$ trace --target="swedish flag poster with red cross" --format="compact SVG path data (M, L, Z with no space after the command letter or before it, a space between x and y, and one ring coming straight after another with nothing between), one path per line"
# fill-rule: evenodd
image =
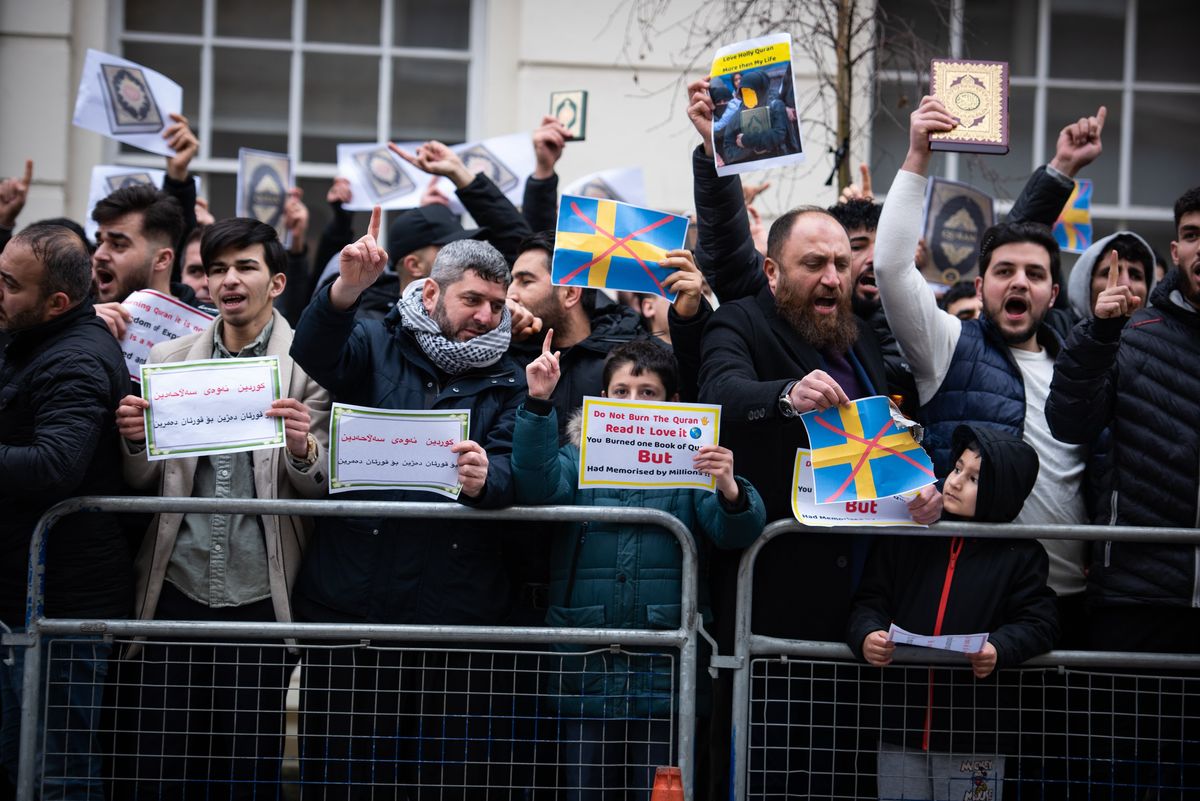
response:
M554 285L580 286L658 294L673 302L675 294L665 289L662 282L674 270L657 265L668 251L684 247L688 224L686 217L600 198L563 195L560 202L551 276Z
M874 396L853 401L849 404L806 413L801 416L810 440L814 485L814 500L819 504L840 503L884 498L916 490L935 481L934 466L913 432L920 431L916 424L902 416L887 397Z

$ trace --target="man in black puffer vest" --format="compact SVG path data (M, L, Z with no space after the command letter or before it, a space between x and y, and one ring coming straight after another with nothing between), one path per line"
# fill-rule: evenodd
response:
M1200 358L1200 186L1187 191L1175 204L1177 239L1171 244L1175 267L1151 293L1149 308L1139 309L1139 300L1111 269L1109 287L1096 299L1095 318L1081 321L1072 332L1055 366L1046 415L1055 436L1067 442L1087 442L1106 426L1112 426L1114 469L1111 524L1122 525L1200 527L1200 378L1196 377ZM1200 652L1200 556L1193 545L1106 542L1088 575L1093 634L1113 650Z

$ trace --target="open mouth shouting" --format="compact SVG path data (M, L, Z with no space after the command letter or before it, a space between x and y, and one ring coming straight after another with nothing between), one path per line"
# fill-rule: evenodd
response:
M247 300L247 296L241 293L235 293L231 292L220 295L220 307L223 314L233 313L241 310L245 308Z
M817 295L813 300L813 305L818 314L833 314L837 312L838 306L838 299L836 295Z
M856 283L856 291L860 297L867 298L874 298L878 293L878 289L873 268L866 268L860 275Z
M1010 296L1005 302L1003 308L1005 319L1014 322L1023 321L1029 312L1030 307L1028 299L1022 296Z
M93 266L93 276L96 292L101 301L107 302L114 299L116 291L116 276L110 269L98 266Z

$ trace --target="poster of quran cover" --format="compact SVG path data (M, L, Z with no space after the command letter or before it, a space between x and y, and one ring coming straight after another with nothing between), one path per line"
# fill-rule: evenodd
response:
M290 158L284 154L241 148L239 152L236 211L237 216L254 218L276 229L281 241L287 248L290 237L284 223L284 211L288 190L292 183Z
M73 118L73 124L147 151L168 157L175 154L160 134L172 121L169 115L182 113L182 89L180 85L153 69L114 55L88 49L78 88Z
M930 150L1003 155L1009 152L1009 68L1006 62L935 59L931 63L931 94L941 100L949 113L960 121L958 126L947 132L930 134Z
M929 258L929 265L923 274L928 281L948 285L973 277L977 274L979 248L983 234L995 221L994 198L964 183L934 177L929 180L926 190L923 231Z
M584 176L567 185L561 192L564 194L620 201L637 206L646 206L645 180L642 168L633 167L605 170Z
M146 184L161 188L166 171L160 169L113 165L98 165L92 168L89 189L87 210L84 220L84 228L89 240L94 242L98 229L98 224L92 217L92 212L98 202L117 190L131 185ZM191 175L198 196L202 195L200 175Z
M571 136L573 141L584 141L586 136L587 105L588 93L584 90L552 92L550 103L550 115L555 117L566 129Z
M452 150L462 159L466 167L473 172L486 174L513 204L519 207L522 203L526 178L536 169L536 156L530 144L532 131L525 131L452 146ZM462 215L466 211L458 199L453 181L443 177L438 182L437 187L449 200L449 207L453 213ZM402 148L410 152L415 152L415 146ZM418 180L422 191L426 186ZM430 179L425 175L425 183Z
M350 180L351 202L342 205L348 210L369 210L377 204L385 209L411 208L418 205L422 186L430 181L428 177L421 181L419 172L405 162L388 148L386 144L366 143L362 144L338 144L337 149L339 175Z

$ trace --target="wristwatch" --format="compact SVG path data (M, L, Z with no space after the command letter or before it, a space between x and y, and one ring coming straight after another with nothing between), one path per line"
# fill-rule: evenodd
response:
M793 418L800 416L800 414L795 408L790 398L790 391L798 381L792 381L786 385L778 398L778 407L780 412L784 417Z

